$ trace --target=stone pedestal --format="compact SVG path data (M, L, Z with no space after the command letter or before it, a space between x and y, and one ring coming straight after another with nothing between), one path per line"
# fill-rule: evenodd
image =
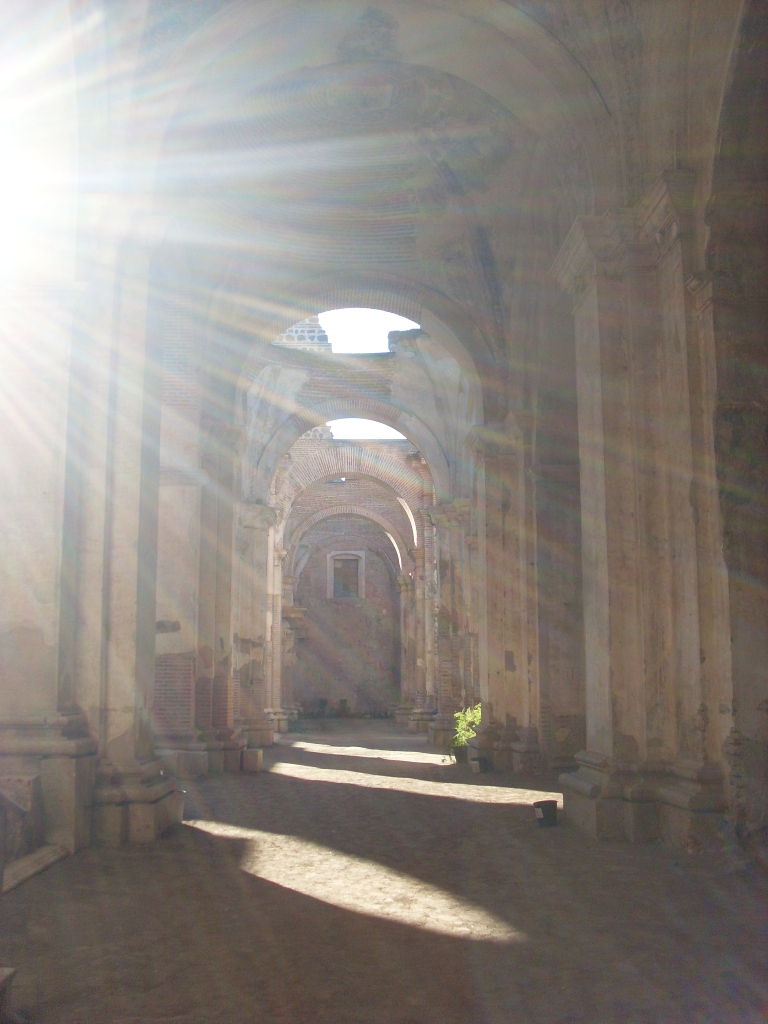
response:
M671 774L659 780L658 787L659 836L664 843L694 852L720 844L724 813L727 808L722 769L716 764L681 762L673 767Z
M257 773L261 771L263 766L263 750L260 748L254 748L248 747L242 751L242 760L241 771L248 773Z
M258 715L249 716L243 720L242 726L247 739L247 748L262 748L270 746L274 743L274 719L265 713Z
M184 730L177 732L164 734L155 738L155 752L160 762L163 771L180 779L194 779L207 775L209 771L208 752L205 744L201 741L197 730Z
M564 816L594 838L626 841L639 843L658 841L694 852L717 844L726 806L722 773L717 765L682 763L669 768L651 765L629 767L582 751L576 757L578 772L559 776L564 789Z
M450 744L455 732L455 723L452 716L437 714L428 724L428 732L429 742L435 746L447 748Z
M433 713L426 709L415 709L411 714L409 718L407 727L408 731L416 733L421 732L428 732L429 725L433 717Z
M415 708L407 704L401 704L394 710L394 720L397 725L403 728L407 728L411 716Z
M110 846L118 846L124 843L144 844L153 842L172 825L182 821L184 794L173 777L161 775L158 760L143 765L136 763L119 767L104 761L99 767L94 797L93 820L93 837L95 841Z
M495 766L494 757L497 743L503 742L498 725L493 720L488 710L484 712L485 721L482 721L476 732L475 736L469 739L467 755L470 762L481 758L485 759Z
M30 722L0 727L0 775L39 776L44 816L44 838L46 843L63 847L71 853L89 844L91 836L91 811L96 763L96 743L88 733L86 719L80 715L63 715L38 724Z
M289 716L285 709L281 708L270 710L271 718L273 722L273 728L275 733L288 733L288 728Z
M517 774L534 775L543 773L543 763L538 740L538 731L534 728L519 728L517 732L517 736L510 744L512 771Z
M4 1021L8 1018L9 1010L11 985L17 971L12 968L0 968L0 1022Z

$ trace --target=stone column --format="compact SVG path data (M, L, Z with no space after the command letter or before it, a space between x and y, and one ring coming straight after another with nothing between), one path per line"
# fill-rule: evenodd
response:
M240 522L243 538L241 599L242 603L239 633L239 646L246 659L240 669L241 718L248 745L243 755L243 764L246 769L254 759L258 762L258 755L247 753L273 744L274 738L273 719L266 713L265 654L267 584L267 563L269 532L276 520L276 508L255 503L240 505Z
M666 180L661 180L634 210L576 221L562 249L553 273L574 298L579 412L586 673L587 750L577 755L578 774L565 777L567 814L594 835L640 841L659 837L681 843L706 824L703 814L723 806L721 766L708 760L706 736L710 718L702 685L699 593L709 589L701 586L699 558L714 567L712 479L698 474L692 447L691 394L702 408L702 379L689 381L688 356L691 321L683 279L684 219L675 209ZM702 498L703 530L696 526L693 501ZM706 462L706 431L699 412L699 430L704 433L703 455ZM717 602L723 588L715 588L708 600Z
M528 634L529 606L528 540L530 519L527 509L524 438L516 419L510 413L504 422L474 427L467 442L482 462L485 557L485 608L487 639L488 707L483 706L483 721L473 745L479 756L493 757L495 768L529 772L538 769L537 706L532 703L529 682Z
M640 204L635 221L645 255L646 275L652 278L660 308L659 340L664 355L654 361L664 417L666 446L656 456L656 474L662 478L670 536L667 574L671 580L669 613L674 692L667 706L675 725L671 746L674 752L671 774L658 788L661 837L666 841L694 848L711 838L716 812L725 808L723 749L732 724L731 626L728 611L728 582L724 564L714 440L715 352L710 289L701 274L695 251L694 195L696 182L694 173L680 170L665 173ZM647 685L647 720L653 722L656 688ZM652 524L654 541L658 533L658 524ZM658 594L659 586L654 580L650 585Z
M235 701L235 681L233 671L233 573L236 463L245 440L242 428L214 418L205 418L202 425L203 443L203 465L208 478L201 500L201 535L198 619L198 675L196 683L197 723L207 748L210 770L240 771L241 753L247 742L234 727Z
M288 552L284 548L273 547L273 561L272 588L270 596L272 608L271 636L272 642L271 683L271 703L268 709L274 720L275 732L287 732L288 716L282 704L282 662L283 634L282 614L283 592L283 564Z
M414 624L415 584L413 577L404 574L398 576L396 580L399 592L400 612L400 677L401 699L394 716L396 723L406 727L415 706L415 685L413 657L415 650Z
M154 689L161 379L158 341L149 332L148 301L150 253L141 246L126 251L121 269L122 288L111 355L105 443L107 480L102 577L100 705L99 736L100 757L94 796L93 823L97 840L110 844L152 842L168 824L182 819L183 795L174 779L160 775L161 766L154 752L150 713L151 696Z
M576 345L582 535L587 750L576 755L580 771L567 780L566 815L596 837L624 837L625 833L622 770L640 759L645 727L638 521L638 499L632 427L632 397L630 384L625 280L619 258L623 246L615 219L580 218L569 233L554 269L555 276L573 296Z
M197 593L199 573L200 501L200 471L167 466L161 468L160 508L159 514L156 645L154 691L152 714L156 753L167 771L180 778L194 778L208 773L208 755L195 724L195 672Z
M297 662L297 654L296 647L299 637L299 629L304 617L303 610L297 608L295 616L291 611L294 607L294 589L298 580L296 576L283 573L282 578L282 615L284 626L282 633L283 641L281 697L282 706L290 721L298 720L298 708L294 701L293 690L293 669Z
M479 628L480 624L479 589L482 581L479 569L479 552L478 537L474 535L465 537L465 585L467 641L468 645L465 681L465 704L472 707L481 701L479 665Z
M431 714L427 707L426 676L427 647L426 640L426 601L427 597L426 578L426 553L423 546L412 551L414 562L415 634L416 659L415 676L414 708L408 719L408 730L413 731L426 731Z
M437 553L439 586L438 621L438 655L439 681L437 714L429 726L430 743L445 747L454 733L454 714L458 709L462 687L461 683L464 625L461 566L463 555L463 540L461 528L469 510L469 502L457 501L450 505L438 506L430 512L430 517L437 530Z
M98 330L79 330L87 310L93 317L93 295L84 295L81 309L71 288L24 287L18 294L4 288L0 344L0 367L6 397L0 409L0 427L3 439L4 483L0 497L0 574L3 596L0 619L0 775L22 775L40 785L45 821L45 842L65 847L72 853L89 843L91 835L91 806L97 747L94 737L99 720L99 670L102 617L98 601L102 567L97 558L93 575L82 570L82 539L86 530L84 503L89 502L103 514L106 471L104 426L110 347ZM86 688L80 667L82 647L88 647L93 669ZM99 522L92 541L100 556L104 523ZM84 615L84 593L92 599L92 615Z
M195 724L195 658L197 647L197 608L198 596L201 492L203 482L200 448L200 395L194 356L194 326L184 308L172 303L162 314L163 371L160 452L160 491L158 536L155 674L152 716L156 751L166 771L180 778L193 778L208 773L208 755Z

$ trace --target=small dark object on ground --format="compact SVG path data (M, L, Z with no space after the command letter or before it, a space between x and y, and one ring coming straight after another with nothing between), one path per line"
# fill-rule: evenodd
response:
M491 759L481 756L475 759L471 759L470 762L473 772L478 773L483 773L491 771L492 764Z
M551 827L557 824L557 800L545 800L534 802L533 804L539 827Z

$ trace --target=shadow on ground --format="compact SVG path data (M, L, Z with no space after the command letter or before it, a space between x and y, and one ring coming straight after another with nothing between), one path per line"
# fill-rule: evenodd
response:
M655 848L591 843L567 826L538 829L530 805L534 790L550 790L553 780L474 775L464 766L357 755L347 747L428 755L423 737L402 734L389 723L336 723L322 732L292 738L269 751L263 775L212 777L188 788L187 822L150 849L88 850L59 863L4 898L0 961L19 966L15 995L41 1024L125 1024L129 1022L337 1024L509 1024L516 1021L566 1024L767 1021L768 894L765 881L729 857L694 859Z

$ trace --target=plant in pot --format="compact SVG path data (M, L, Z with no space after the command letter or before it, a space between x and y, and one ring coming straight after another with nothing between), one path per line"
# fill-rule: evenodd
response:
M468 740L476 735L476 728L481 722L481 706L479 702L476 706L465 708L454 714L455 726L455 731L448 748L450 754L455 758L456 762L466 763L468 752Z

